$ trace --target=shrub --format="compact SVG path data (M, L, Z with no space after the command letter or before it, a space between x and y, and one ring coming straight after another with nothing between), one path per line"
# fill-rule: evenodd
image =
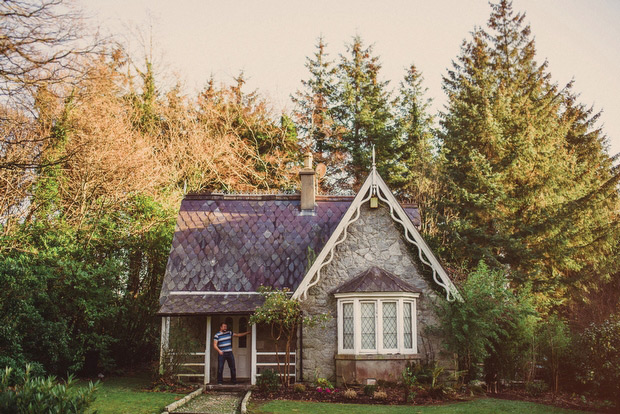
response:
M559 392L560 372L561 365L565 360L570 350L571 340L567 324L555 315L551 315L548 320L540 324L537 335L540 345L541 355L542 353L541 363L546 369L548 379L554 393Z
M30 366L26 366L26 372L16 378L14 387L9 386L12 376L12 369L6 368L4 372L0 374L0 412L5 413L25 414L36 413L77 414L85 413L87 409L95 399L95 393L98 384L89 383L89 387L79 387L74 385L73 377L71 375L64 384L59 383L54 377L31 377Z
M620 404L620 315L612 315L610 318L598 325L592 324L582 333L580 340L583 359L581 361L579 378L584 385L589 385L596 394L603 398L614 398L617 405Z
M316 387L318 387L324 389L328 389L332 390L335 388L334 387L330 381L324 378L317 378L315 382Z
M383 391L375 391L373 394L373 399L380 400L382 401L387 399L387 393Z
M262 372L260 376L257 380L257 385L260 391L265 392L273 392L277 391L280 385L279 374L275 371L271 369L267 369Z
M527 383L525 388L527 393L531 396L536 397L540 396L546 392L548 390L549 386L545 382L541 381L533 381Z
M420 369L420 365L412 364L408 363L406 367L403 370L401 374L404 391L405 401L408 402L412 402L418 394L414 390L418 383L417 375Z
M377 389L376 385L366 385L363 390L365 395L369 396L373 396L375 392Z
M305 392L306 390L306 386L303 384L299 383L295 383L293 388L294 392Z
M350 399L356 399L357 397L357 393L355 390L351 389L347 389L343 394L345 398Z

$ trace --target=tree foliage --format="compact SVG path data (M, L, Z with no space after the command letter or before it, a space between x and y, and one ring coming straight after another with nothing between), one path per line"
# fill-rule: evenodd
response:
M94 400L98 385L91 382L87 387L78 386L71 375L65 383L60 383L53 377L39 377L31 375L30 367L28 365L24 373L16 376L9 367L0 373L0 411L4 413L26 414L37 413L80 414L85 413Z
M493 4L487 30L475 29L471 39L463 43L461 54L444 80L444 88L448 96L446 112L442 114L441 151L444 166L442 175L447 185L442 196L443 212L448 221L451 234L453 260L470 269L480 258L507 268L515 280L532 282L535 291L543 293L550 302L556 304L567 297L567 289L590 277L612 251L618 231L617 218L618 211L617 182L620 175L612 170L612 161L605 151L606 137L595 126L598 115L576 102L570 84L561 89L551 81L546 62L538 65L530 27L524 23L525 14L514 14L510 1Z
M591 324L582 334L578 343L580 351L579 360L581 370L580 379L583 384L603 398L615 399L616 404L620 404L620 317L612 314L608 319L599 324Z
M127 62L121 50L109 57L97 57L88 63L88 72L75 84L66 84L63 98L41 86L33 101L37 109L35 117L23 116L23 129L5 128L6 139L28 140L35 136L46 136L45 146L37 144L37 168L2 169L5 188L2 200L0 280L4 286L0 308L0 358L3 364L18 367L29 361L51 373L81 372L94 375L102 371L112 371L148 362L156 357L159 325L155 316L178 204L184 191L279 191L293 188L290 179L297 154L296 133L284 115L279 123L273 120L265 100L256 93L245 94L241 76L233 87L211 87L194 100L180 95L176 89L159 96L153 69L148 62L137 83L126 71Z
M460 288L462 301L447 302L441 303L437 312L440 317L439 327L447 351L458 355L459 370L465 370L467 381L478 377L478 365L483 364L485 377L489 383L502 378L514 377L523 362L524 352L532 339L537 318L537 314L527 291L516 293L509 287L505 273L500 270L492 270L482 260Z
M280 378L283 386L288 387L290 384L290 362L291 348L296 337L298 328L300 328L302 324L312 326L327 320L328 315L316 315L304 317L299 301L291 297L290 291L286 288L280 290L276 290L266 287L261 287L260 291L265 300L263 304L255 310L254 314L250 318L250 324L263 324L269 326L271 335L275 342L276 356ZM279 348L281 343L284 343L284 363L280 365Z

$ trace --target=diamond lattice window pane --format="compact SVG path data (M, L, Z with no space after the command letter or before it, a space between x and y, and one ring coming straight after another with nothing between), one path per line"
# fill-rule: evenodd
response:
M344 303L343 306L343 349L354 349L354 332L353 309L353 303Z
M376 335L375 320L375 303L361 303L361 345L362 349L376 349L375 340Z
M387 349L393 349L397 348L397 319L396 302L384 302L383 305L383 347Z
M404 303L404 313L403 317L404 329L404 347L410 349L413 347L412 344L412 303Z

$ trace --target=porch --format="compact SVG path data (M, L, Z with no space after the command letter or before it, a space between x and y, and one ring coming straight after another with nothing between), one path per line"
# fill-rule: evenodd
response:
M256 384L257 378L267 369L278 370L278 361L275 342L268 326L249 324L250 314L212 314L210 315L175 316L162 316L160 366L168 364L178 378L186 382L201 382L210 389L223 390L233 386L235 390ZM217 353L213 348L213 336L219 331L221 323L226 323L233 333L252 332L245 337L233 337L233 351L237 373L237 386L230 385L230 371L226 363L224 370L224 386L217 386L217 374L218 362ZM296 381L299 368L300 354L295 340L291 352L291 360L288 375ZM278 349L280 363L283 369L285 355L283 349Z

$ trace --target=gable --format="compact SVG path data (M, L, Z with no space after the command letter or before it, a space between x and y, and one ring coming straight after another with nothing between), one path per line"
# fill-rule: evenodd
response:
M380 200L389 209L389 213L394 223L399 227L399 231L409 243L417 247L420 261L432 269L434 282L445 290L447 300L451 301L460 298L458 291L437 259L422 237L406 212L398 202L376 170L374 163L372 170L338 225L295 292L293 298L307 299L309 289L318 284L321 278L321 271L334 259L334 248L346 241L349 227L360 218L360 212L362 207L368 208L372 199Z

